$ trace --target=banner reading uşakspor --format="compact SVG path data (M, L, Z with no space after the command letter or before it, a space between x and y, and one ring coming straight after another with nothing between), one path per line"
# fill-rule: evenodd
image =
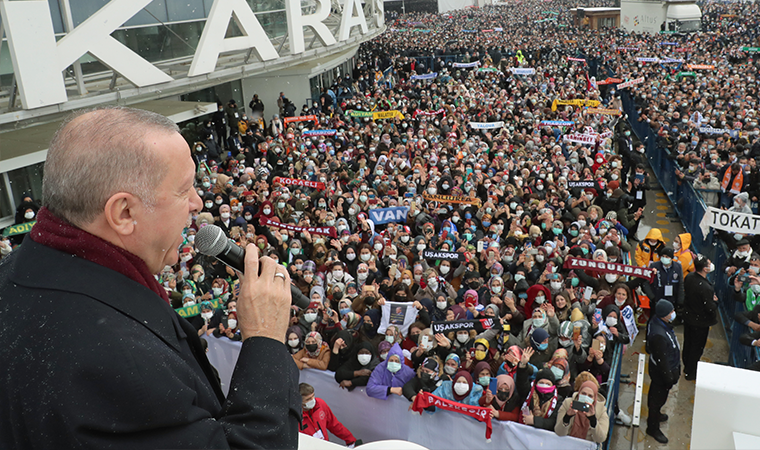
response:
M708 207L700 223L700 227L704 236L707 236L710 228L726 231L732 233L745 234L760 234L760 215L756 215L717 209L713 207Z
M604 273L611 273L621 275L626 275L646 279L651 282L654 276L653 270L648 268L634 266L630 266L616 263L609 263L600 261L596 261L579 258L570 258L564 262L563 268L568 269L572 269L591 270Z
M489 319L469 320L441 321L434 321L431 326L434 334L443 333L474 330L479 333L494 327L494 323L493 319L487 318Z
M415 400L412 406L412 410L420 413L425 409L431 406L458 413L474 418L479 421L486 423L486 431L485 435L486 439L490 439L492 434L491 409L483 407L467 405L444 399L427 392L422 391L415 396Z
M437 260L458 261L465 261L465 257L464 254L456 252L451 252L432 250L423 250L423 259Z
M273 184L280 183L278 184L293 186L297 186L313 188L320 190L325 190L325 184L321 182L317 182L306 180L290 178L280 177L275 177L273 180Z
M454 68L472 68L476 67L480 65L480 61L474 61L476 62L468 63L453 63L452 66Z
M568 188L595 188L596 186L596 182L592 180L574 180L572 181L568 181Z
M259 219L262 226L272 226L294 232L303 232L305 231L313 234L329 236L334 238L337 237L336 228L334 227L303 227L279 222L263 217Z

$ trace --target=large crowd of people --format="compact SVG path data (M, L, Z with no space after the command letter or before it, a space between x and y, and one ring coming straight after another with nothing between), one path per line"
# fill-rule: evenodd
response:
M360 47L355 70L298 113L284 92L270 121L265 120L263 102L252 98L248 114L231 100L200 125L190 144L197 167L197 190L205 204L186 231L179 264L164 269L159 278L176 308L199 306L197 315L187 317L201 335L240 341L236 316L237 276L232 269L195 251L195 233L213 223L240 245L251 243L286 267L296 287L311 301L306 309L293 308L286 342L298 367L334 371L336 382L348 392L365 385L368 396L383 399L396 394L412 401L422 391L462 403L488 407L494 420L510 420L600 443L608 437L607 380L615 347L631 343L622 312L627 307L640 314L643 296L651 301L653 321L684 310L684 320L695 317L681 281L692 272L709 273L709 263L691 253L688 233L667 244L657 228L637 240L650 184L643 144L631 132L619 99L624 88L635 100L638 117L656 132L658 147L679 163L679 179L703 190L708 204L753 213L760 195L757 55L741 48L758 46L760 15L756 3L706 3L702 31L687 35L646 35L616 29L582 30L573 26L570 1L520 1L519 7L470 9L442 14L389 15L387 32ZM732 276L738 301L746 302L749 313L737 318L753 330L746 344L760 346L760 256L755 236L724 236L734 254L723 269ZM571 258L649 267L673 276L645 280L616 273L564 268ZM474 325L454 332L433 333L433 322L469 321ZM403 218L387 221L370 213L383 208L407 208ZM683 356L687 379L693 378L699 352ZM557 100L592 100L601 113ZM604 79L645 80L621 89ZM19 220L33 220L36 209L28 204ZM655 312L654 303L664 298L674 307ZM483 317L493 319L490 329L476 326ZM662 416L648 426L655 436ZM618 420L629 423L626 413L616 410ZM660 63L636 60L657 57ZM688 70L688 64L710 68Z

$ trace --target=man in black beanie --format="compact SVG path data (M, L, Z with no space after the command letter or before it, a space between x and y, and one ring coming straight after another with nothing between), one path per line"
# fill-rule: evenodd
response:
M649 413L647 421L647 433L660 443L666 444L669 440L660 429L660 423L668 420L668 416L661 413L661 409L667 400L669 391L677 382L680 376L681 369L680 365L680 348L671 323L676 316L673 304L667 300L659 300L655 307L655 313L649 321L647 327L646 351L650 354L649 365L649 373L651 380L648 396L648 403Z

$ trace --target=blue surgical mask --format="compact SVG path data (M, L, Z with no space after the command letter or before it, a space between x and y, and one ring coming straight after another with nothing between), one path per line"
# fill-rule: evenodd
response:
M543 343L541 344L540 344L535 348L539 351L545 351L548 347L548 343Z
M577 287L579 283L579 278L572 278L571 281L571 286L573 287Z
M351 311L351 309L349 308L344 308L339 310L340 315L343 316L347 314L347 313Z
M481 386L485 387L489 386L491 378L487 376L482 376L484 377L479 377L478 382Z
M561 380L564 376L564 371L563 369L559 367L554 366L550 368L550 369L555 378L555 380Z
M395 374L397 372L401 369L401 363L397 362L388 362L387 365L387 369L391 372Z
M466 214L465 212L465 219L470 220L472 217L471 213L467 212Z

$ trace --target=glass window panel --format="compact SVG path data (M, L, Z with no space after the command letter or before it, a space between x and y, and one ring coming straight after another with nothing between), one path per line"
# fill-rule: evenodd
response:
M143 9L139 11L122 26L126 27L156 24L163 21L165 23L169 21L167 14L166 4L164 0L154 0ZM184 0L180 3L185 4Z
M270 39L273 38L284 35L287 31L287 19L285 11L273 12L256 14L257 18Z
M170 1L167 3L168 19L171 21L181 21L197 19L204 19L206 16L203 0L186 0L182 1Z
M285 5L284 0L247 0L247 3L250 5L253 12L260 12L280 10L285 10Z
M0 176L0 218L5 218L14 216L15 212L11 206L10 200L9 193L6 187L5 181L3 176Z
M16 204L20 204L22 199L23 195L30 195L36 200L40 200L42 196L42 183L44 162L12 171L7 173L10 183L13 197Z
M79 25L109 2L109 0L76 0L71 2L73 23L75 27Z
M65 32L62 15L60 8L59 0L48 0L54 31L56 33L61 33Z

